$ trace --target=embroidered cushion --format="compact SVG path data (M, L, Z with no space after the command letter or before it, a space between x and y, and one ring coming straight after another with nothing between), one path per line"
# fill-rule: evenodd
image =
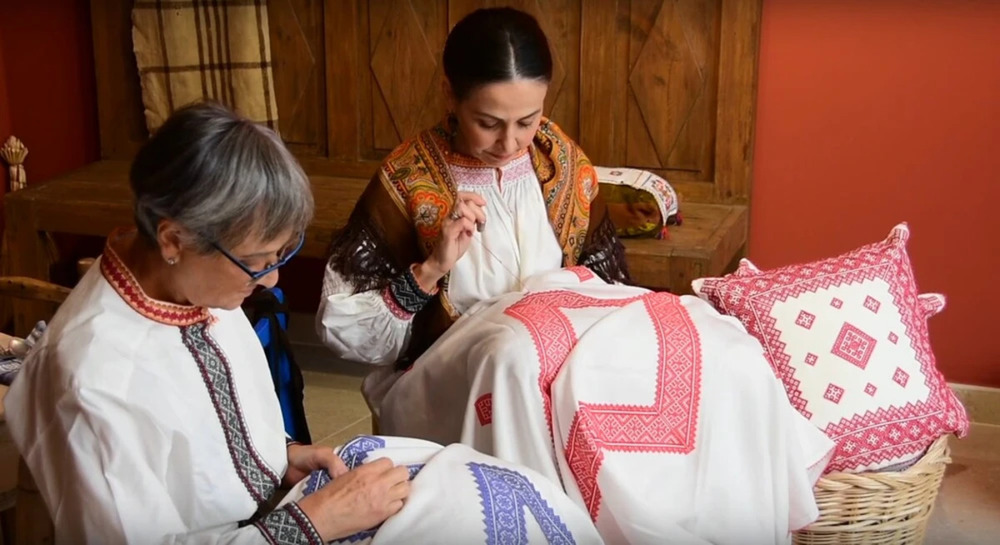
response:
M695 293L715 306L721 313L738 318L761 343L776 374L782 380L791 403L838 444L827 470L856 472L882 469L916 459L937 437L953 431L963 437L969 428L966 412L935 365L926 319L942 310L946 300L941 294L918 294L906 246L910 231L904 222L893 229L887 239L829 259L763 271L744 258L736 272L720 278L697 279L692 284Z

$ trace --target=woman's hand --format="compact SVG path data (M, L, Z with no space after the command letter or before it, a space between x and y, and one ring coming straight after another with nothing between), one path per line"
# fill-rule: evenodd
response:
M410 491L409 472L405 466L395 466L389 459L381 458L343 474L315 492L299 501L298 505L310 520L325 542L344 537L375 527L400 510Z
M486 223L485 207L486 201L482 196L467 192L458 192L454 208L443 221L441 235L433 252L426 260L415 268L414 274L423 291L430 293L439 280L453 268L455 264L467 250L478 227Z
M350 471L332 448L315 445L303 445L294 443L287 446L288 467L283 480L283 485L290 487L307 477L312 472L319 469L325 469L333 479Z

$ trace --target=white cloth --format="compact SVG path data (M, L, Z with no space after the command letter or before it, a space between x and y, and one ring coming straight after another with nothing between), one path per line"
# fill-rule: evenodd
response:
M202 332L200 324L172 325L143 317L123 299L101 271L106 254L90 269L60 309L4 400L10 432L31 471L53 519L57 543L267 543L258 527L237 527L256 512L258 503L249 491L270 496L287 468L287 457L282 418L264 355L248 321L241 311L210 311L214 321ZM167 306L137 294L137 304L166 310ZM203 372L212 373L219 389L210 397ZM118 278L122 286L138 288L129 274ZM201 348L199 365L188 346ZM210 339L220 350L201 344Z
M448 165L459 191L480 194L486 201L485 213L487 220L482 232L475 233L469 248L456 264L450 275L448 293L450 302L461 313L479 301L519 289L524 280L540 272L558 269L562 262L562 253L548 217L539 182L532 166L529 155L524 153L501 168L489 168ZM316 329L321 341L338 356L348 360L379 365L391 365L406 351L410 338L412 322L391 312L382 292L376 290L354 294L354 288L328 265L325 272L322 296L316 318Z
M549 221L538 178L535 173L528 154L524 153L501 168L487 168L450 165L451 171L460 191L478 194L486 200L485 213L487 220L482 232L474 234L473 240L465 254L456 262L449 279L449 300L459 313L463 313L479 301L519 290L526 279L540 272L558 269L562 262L562 252Z
M403 509L375 530L364 531L333 543L374 544L417 544L462 545L479 543L494 544L569 544L586 545L603 543L586 512L566 496L560 487L529 469L498 460L457 444L443 448L433 443L414 439L374 436L358 436L339 449L339 454L350 469L384 457L409 468L411 476L411 490ZM285 501L297 499L326 485L330 478L319 470L292 489Z
M391 386L380 408L383 432L420 437L446 444L459 441L480 451L532 469L564 486L570 496L591 513L604 540L610 543L790 543L790 533L818 517L812 487L831 454L833 443L791 407L782 387L765 360L760 346L736 320L722 316L701 300L605 283L587 269L576 268L539 275L525 282L524 290L483 302L474 307Z

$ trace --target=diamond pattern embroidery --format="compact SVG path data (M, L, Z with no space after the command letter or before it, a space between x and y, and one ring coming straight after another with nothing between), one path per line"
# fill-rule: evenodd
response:
M864 390L868 395L873 396L874 396L877 390L877 387L871 383L868 383Z
M796 319L795 323L800 326L806 329L811 329L812 326L815 320L815 315L812 314L803 310L801 311Z
M876 344L876 340L851 324L845 322L832 348L831 353L864 370L869 362Z
M835 308L839 309L843 306L843 302L841 299L834 297L831 301L830 305Z
M910 231L901 223L884 240L805 266L794 266L762 272L747 261L740 266L753 274L706 279L698 291L727 314L738 318L761 342L777 376L783 381L790 403L814 422L825 423L823 429L839 445L826 471L861 471L886 467L917 456L944 432L956 432L961 437L967 433L968 421L964 409L936 372L925 319L940 310L940 297L919 296L905 247ZM838 326L849 319L841 314L847 310L856 326L863 318L865 330L884 344L871 357L868 367L875 368L887 364L878 379L858 376L852 365L830 365L824 360L824 373L801 373L813 369L803 360L810 351L829 359L815 348L816 336L806 335L795 317L804 309L815 312L815 330L821 330L829 343L840 334ZM907 384L912 377L916 386L925 384L938 394L920 400L895 390L889 380ZM856 394L834 403L823 394L836 398L837 392L830 384L842 384ZM884 349L893 345L913 347L914 355ZM869 380L878 388L865 399L861 395ZM873 433L884 440L873 448L868 441ZM744 290L734 303L728 297L737 289ZM844 301L841 310L834 307L834 298ZM888 313L881 313L881 305L887 305ZM892 366L907 367L903 373ZM888 283L888 294L881 283Z
M845 390L831 383L824 394L824 398L835 403L839 403Z
M909 374L900 368L897 368L892 379L901 386L905 387L907 383L909 378Z
M805 359L805 362L809 365L814 366L819 358L814 354L812 353L808 353Z

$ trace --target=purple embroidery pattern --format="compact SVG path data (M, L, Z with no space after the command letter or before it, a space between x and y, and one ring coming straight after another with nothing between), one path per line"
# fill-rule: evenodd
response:
M523 544L528 542L524 509L529 510L539 525L548 543L563 545L575 545L575 541L570 531L524 475L508 469L484 464L468 463L468 466L476 480L482 501L487 545Z
M343 446L339 455L347 467L352 470L361 466L371 452L377 449L385 447L385 440L377 437L363 435L353 439ZM318 470L311 473L303 491L304 496L312 494L330 482L331 478L326 470ZM370 539L376 534L378 527L362 531L332 543L354 543ZM407 466L410 480L414 479L423 467L423 464L413 464Z
M339 455L349 469L354 469L360 466L372 451L380 448L384 448L386 444L384 439L377 437L365 435L361 435L356 437L344 445L341 450Z
M315 492L327 484L331 481L329 474L326 470L320 469L312 472L309 477L306 485L303 491L303 495L307 496Z

